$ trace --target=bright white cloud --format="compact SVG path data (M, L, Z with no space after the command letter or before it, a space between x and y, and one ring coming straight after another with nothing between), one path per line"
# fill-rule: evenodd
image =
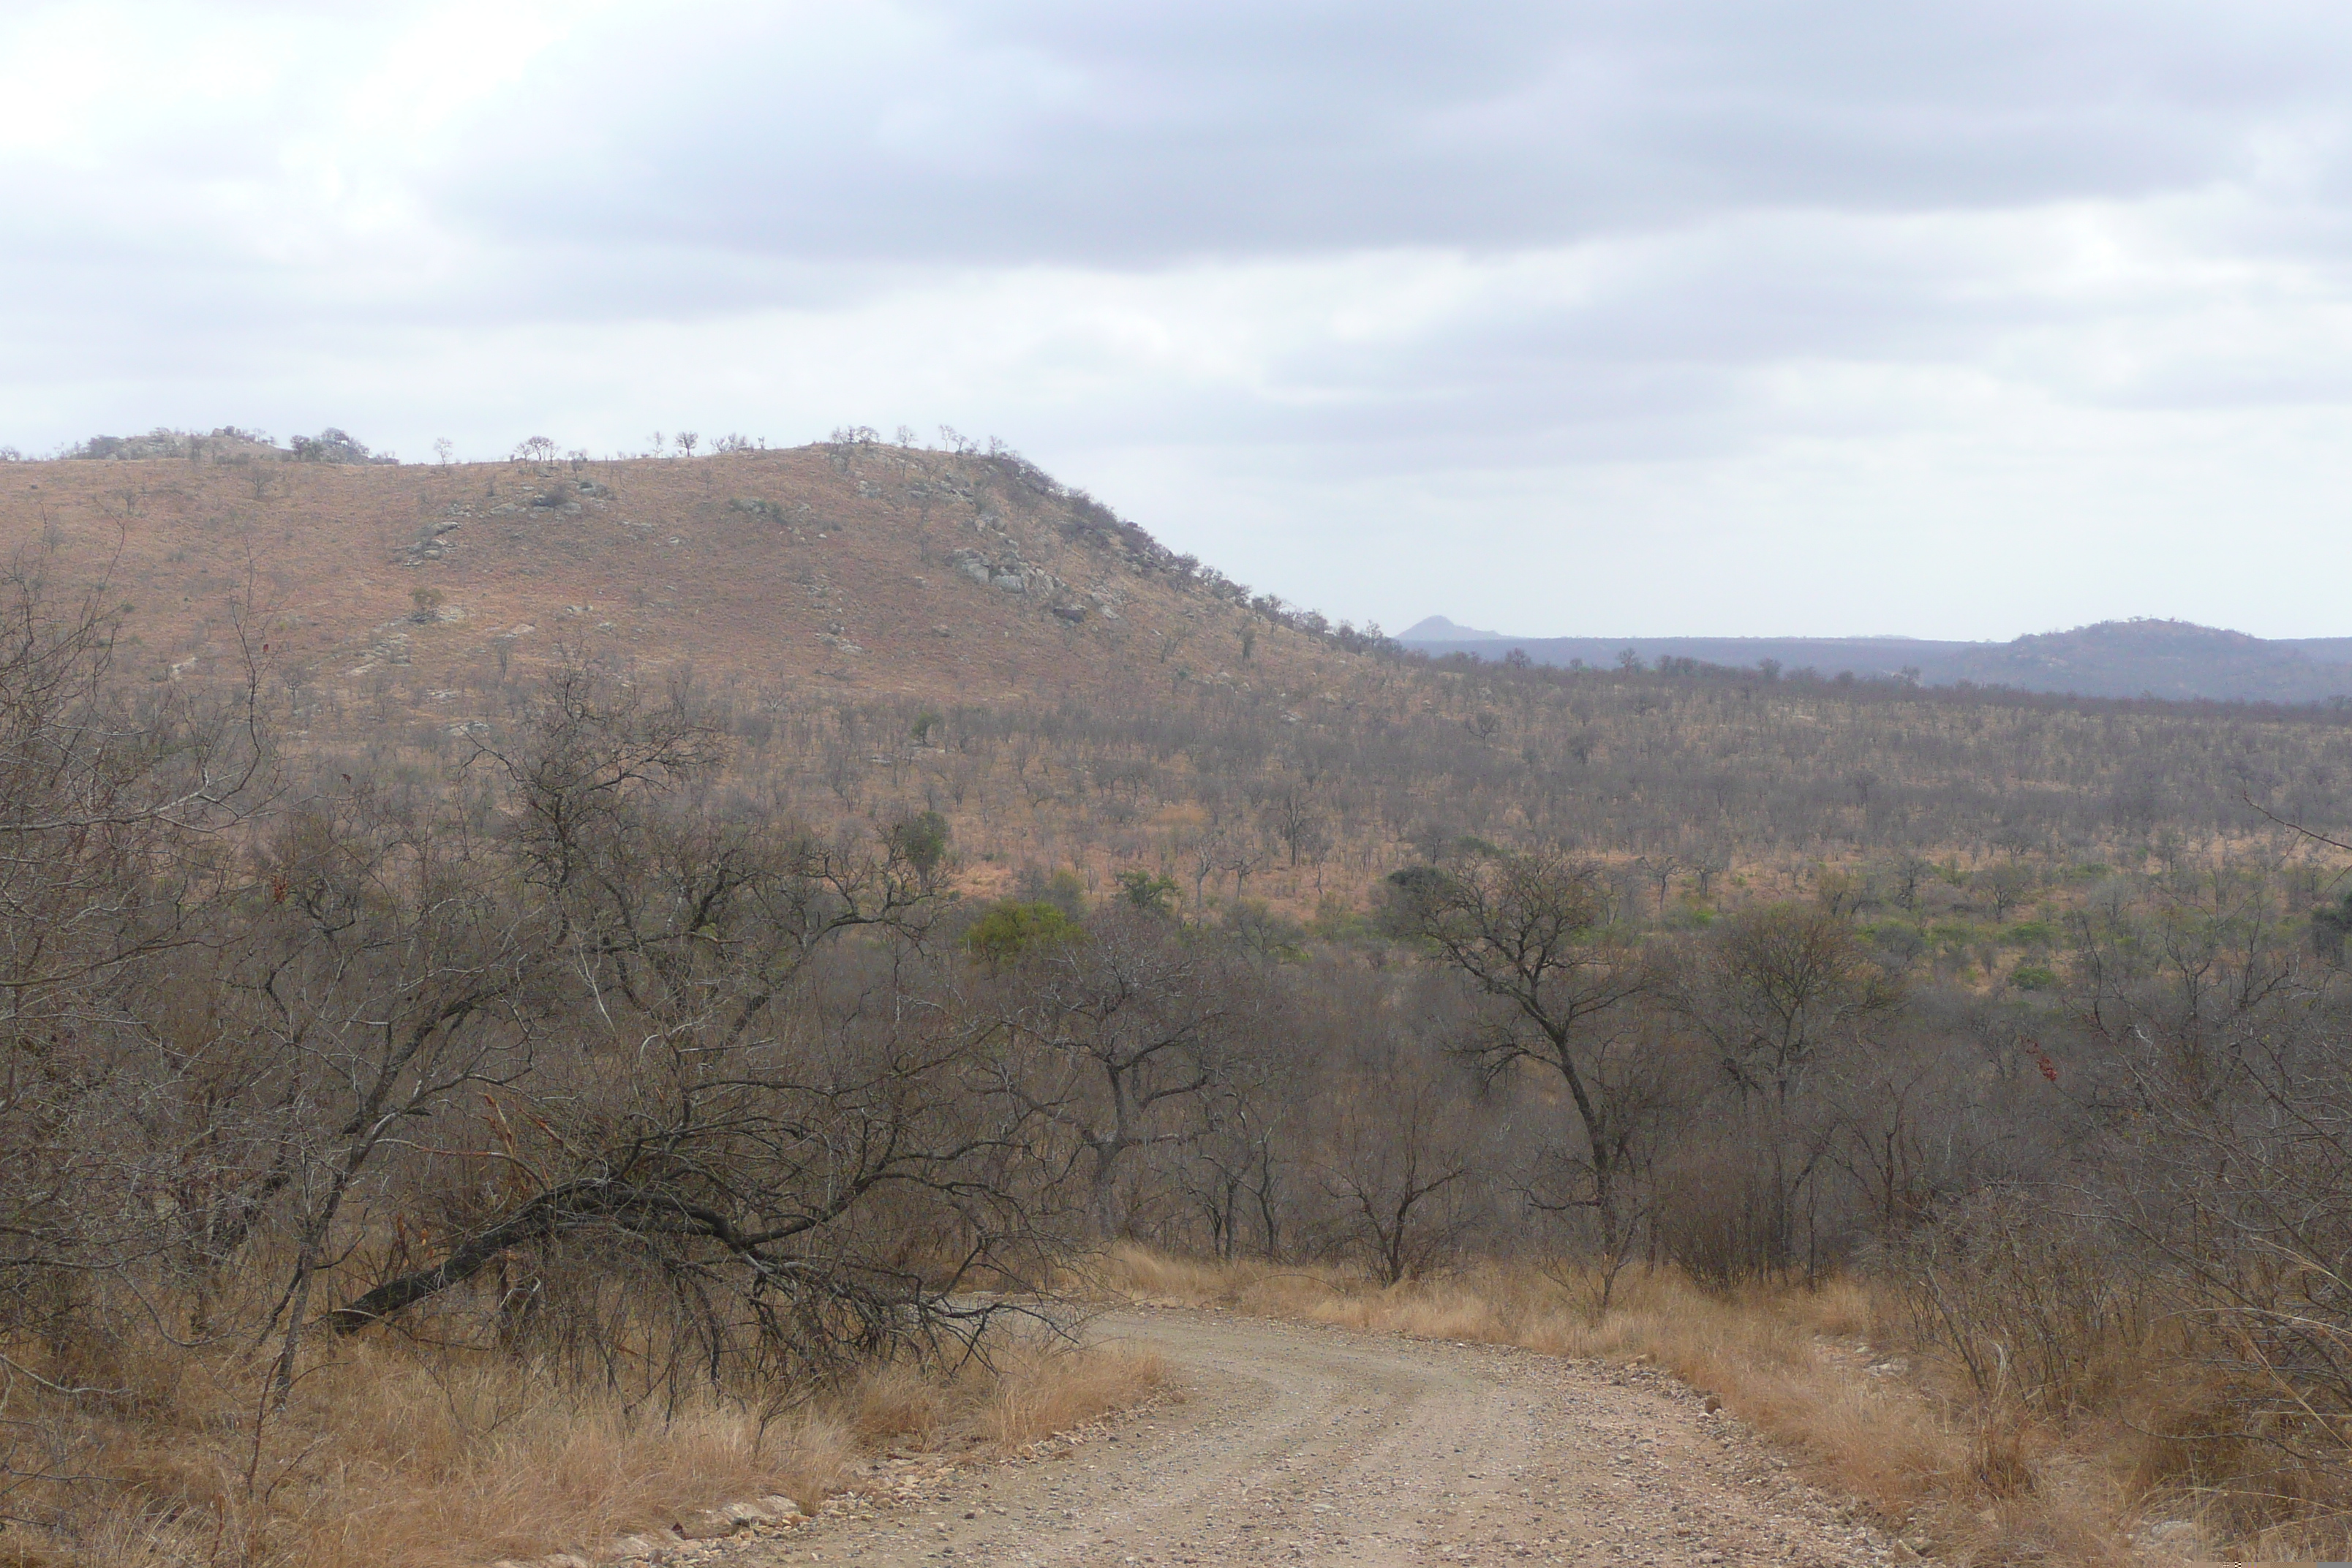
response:
M413 454L444 433L480 456L537 431L598 449L635 449L656 426L805 439L845 420L999 434L1179 543L1285 596L1395 625L1431 611L1533 633L1895 631L1997 637L2114 614L2177 614L2279 635L2351 631L2326 584L2352 436L2351 16L2313 4L2000 2L1957 11L1822 0L1418 5L1226 0L1148 11L1043 0L827 6L728 1L328 6L182 3L21 5L0 21L0 163L13 216L0 245L0 437L35 450L103 429L244 421L286 432L333 422Z

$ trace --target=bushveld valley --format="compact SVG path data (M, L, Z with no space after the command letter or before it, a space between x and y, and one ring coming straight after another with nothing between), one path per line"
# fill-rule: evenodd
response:
M1590 670L1427 657L1233 583L1006 452L884 443L859 430L814 447L606 463L532 448L506 465L382 465L340 437L286 454L233 433L93 446L105 456L0 466L0 1563L460 1564L592 1545L770 1493L813 1508L898 1453L1014 1453L1117 1408L1182 1395L1150 1352L1071 1341L1066 1302L1119 1297L1665 1367L1792 1456L1912 1555L1965 1563L2345 1554L2352 1460L2352 715L2339 709L2089 700L1664 661Z

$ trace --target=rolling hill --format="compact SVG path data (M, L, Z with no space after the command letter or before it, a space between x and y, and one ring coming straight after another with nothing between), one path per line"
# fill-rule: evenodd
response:
M216 460L65 460L0 468L0 542L54 577L103 577L128 609L123 657L157 680L204 676L236 652L237 604L277 665L310 686L363 687L388 679L447 692L470 668L528 668L572 652L618 659L645 673L683 668L847 694L916 693L972 700L1102 699L1193 681L1286 697L1347 661L1348 646L1251 610L1247 594L1015 458L922 451L863 443L691 459L434 467L299 462L241 447Z

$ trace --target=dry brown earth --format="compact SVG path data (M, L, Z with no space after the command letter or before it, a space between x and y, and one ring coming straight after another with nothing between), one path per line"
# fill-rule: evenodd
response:
M1186 1396L1127 1419L1098 1439L1031 1460L941 1469L928 1485L886 1484L832 1501L819 1519L795 1531L725 1551L726 1568L823 1562L893 1568L1015 1565L1338 1563L1376 1565L1558 1563L1686 1565L1783 1563L1853 1568L1886 1562L1895 1548L1792 1476L1786 1460L1676 1383L1647 1369L1186 1310L1132 1310L1105 1316L1092 1332L1154 1347L1168 1359Z

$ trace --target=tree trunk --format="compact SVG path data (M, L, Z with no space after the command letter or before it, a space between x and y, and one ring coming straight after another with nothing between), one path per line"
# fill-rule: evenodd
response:
M1098 1239L1107 1242L1119 1238L1124 1227L1124 1216L1120 1214L1116 1187L1118 1157L1124 1151L1124 1144L1114 1141L1108 1141L1093 1145L1094 1164L1090 1181L1089 1205L1093 1227Z

